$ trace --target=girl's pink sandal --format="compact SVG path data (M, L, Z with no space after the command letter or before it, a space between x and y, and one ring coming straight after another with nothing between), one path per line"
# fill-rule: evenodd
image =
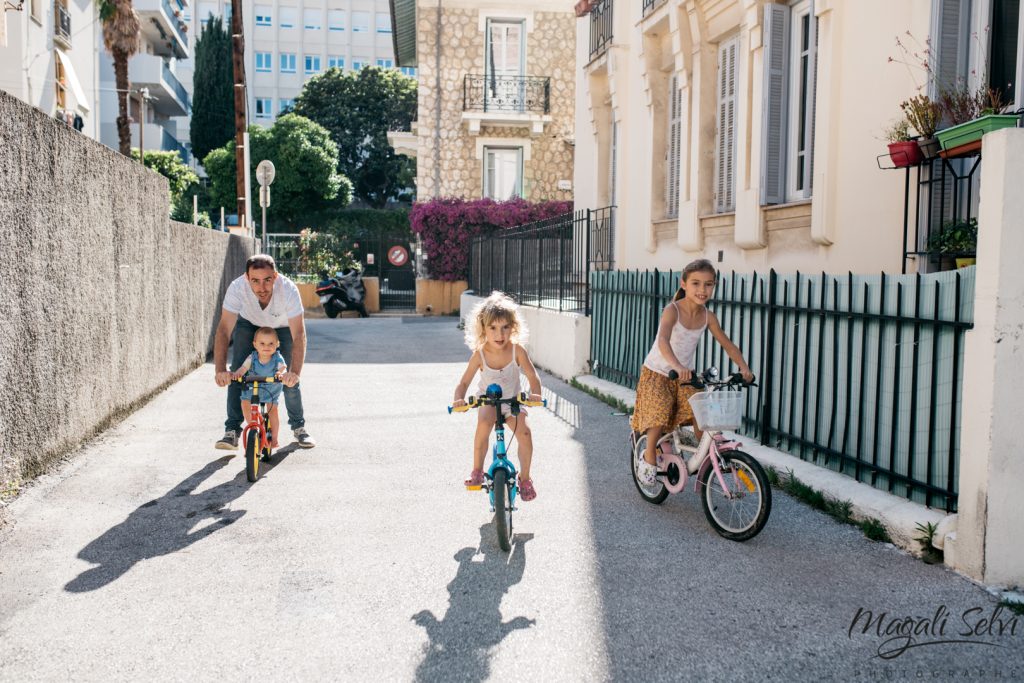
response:
M522 500L526 502L533 500L537 495L532 483L532 479L522 479L520 476L519 481L519 489Z

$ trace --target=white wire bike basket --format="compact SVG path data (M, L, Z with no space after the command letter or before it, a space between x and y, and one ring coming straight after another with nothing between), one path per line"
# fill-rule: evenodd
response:
M738 429L741 425L743 406L742 402L743 392L737 391L722 390L713 392L707 391L694 394L688 399L699 429L703 431L717 431Z

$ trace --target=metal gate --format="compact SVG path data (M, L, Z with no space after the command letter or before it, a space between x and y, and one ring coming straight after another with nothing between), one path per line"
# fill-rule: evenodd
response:
M410 234L406 232L383 233L379 232L367 232L358 238L355 247L355 252L364 266L364 275L378 277L380 289L380 307L382 311L414 311L416 306L415 267L415 252Z

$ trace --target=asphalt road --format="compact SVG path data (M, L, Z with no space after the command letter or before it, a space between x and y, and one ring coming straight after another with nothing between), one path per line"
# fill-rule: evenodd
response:
M42 478L10 506L13 523L0 534L0 680L218 680L475 681L504 678L541 681L656 680L1024 680L1024 619L1002 609L988 592L940 566L930 566L775 492L773 514L762 534L743 545L722 539L710 529L691 490L654 507L639 499L628 473L626 419L592 398L544 375L550 410L533 410L537 500L521 504L513 553L498 550L483 493L464 491L475 417L445 412L469 354L452 319L375 318L309 321L311 345L303 381L308 428L319 443L312 451L285 447L258 483L246 483L243 459L211 448L222 432L225 394L213 384L211 364L197 370L79 451L59 472Z

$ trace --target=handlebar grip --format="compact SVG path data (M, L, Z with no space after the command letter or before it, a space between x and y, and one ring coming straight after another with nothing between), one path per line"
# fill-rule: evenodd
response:
M677 380L679 376L677 372L674 369L669 371L668 376L669 380Z

